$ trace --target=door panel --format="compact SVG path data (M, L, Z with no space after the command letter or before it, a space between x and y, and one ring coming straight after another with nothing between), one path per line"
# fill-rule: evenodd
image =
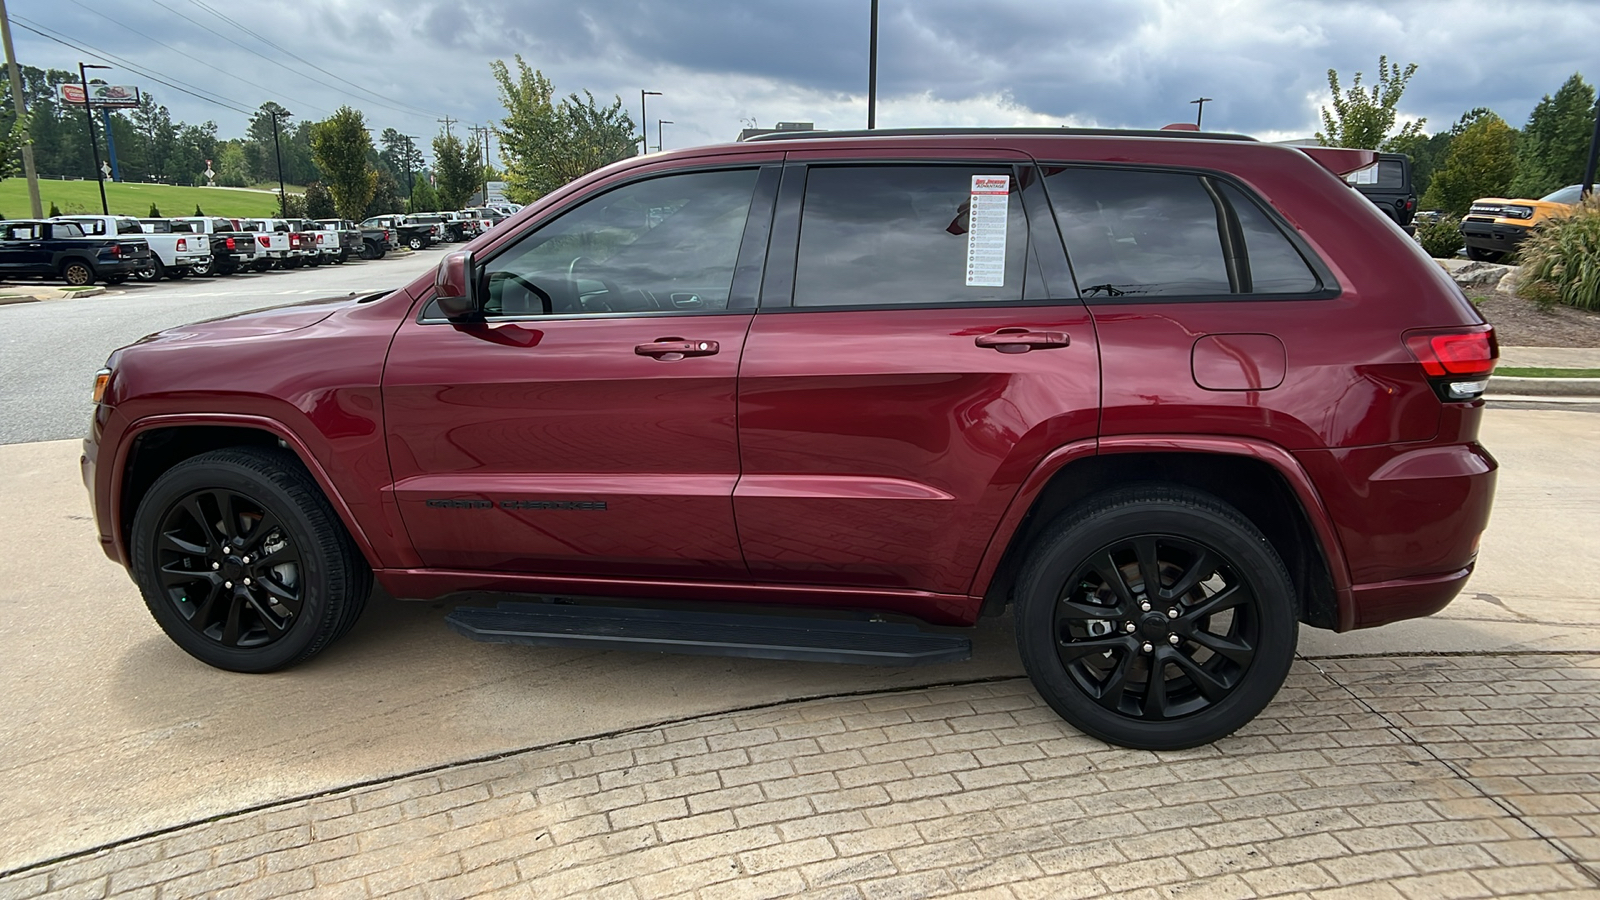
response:
M598 575L737 577L745 573L734 531L730 495L739 470L733 391L749 314L570 319L463 327L408 323L400 329L390 354L384 388L395 493L413 543L429 567ZM717 343L715 355L662 359L638 354L635 347L668 338Z

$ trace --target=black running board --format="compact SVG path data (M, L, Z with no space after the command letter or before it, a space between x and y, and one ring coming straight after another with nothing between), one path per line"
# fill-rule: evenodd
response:
M547 603L504 602L495 607L458 607L446 617L446 623L458 633L478 641L538 645L650 651L684 654L898 666L932 664L965 660L971 656L971 640L963 635L927 633L911 624L779 616L729 614Z

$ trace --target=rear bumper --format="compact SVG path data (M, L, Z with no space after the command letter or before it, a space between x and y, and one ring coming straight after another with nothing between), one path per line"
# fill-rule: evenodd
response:
M1467 247L1498 252L1513 252L1531 230L1524 226L1464 221L1459 228Z

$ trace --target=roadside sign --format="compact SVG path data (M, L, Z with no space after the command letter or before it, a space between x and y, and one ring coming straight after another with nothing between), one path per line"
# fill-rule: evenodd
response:
M89 88L91 105L98 107L138 107L140 99L139 89L135 86L99 84L90 84ZM65 83L58 85L58 96L63 103L74 105L84 105L82 84Z

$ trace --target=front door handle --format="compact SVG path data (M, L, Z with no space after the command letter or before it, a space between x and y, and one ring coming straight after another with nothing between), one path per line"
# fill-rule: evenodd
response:
M982 335L975 338L975 346L982 348L991 348L1003 353L1023 353L1035 349L1046 349L1066 347L1070 345L1070 335L1063 332L1036 332L1021 328L1005 328L991 334Z
M672 361L694 356L708 356L717 354L721 348L717 341L689 340L679 337L659 338L653 342L637 345L634 350L637 355L648 356L664 361Z

